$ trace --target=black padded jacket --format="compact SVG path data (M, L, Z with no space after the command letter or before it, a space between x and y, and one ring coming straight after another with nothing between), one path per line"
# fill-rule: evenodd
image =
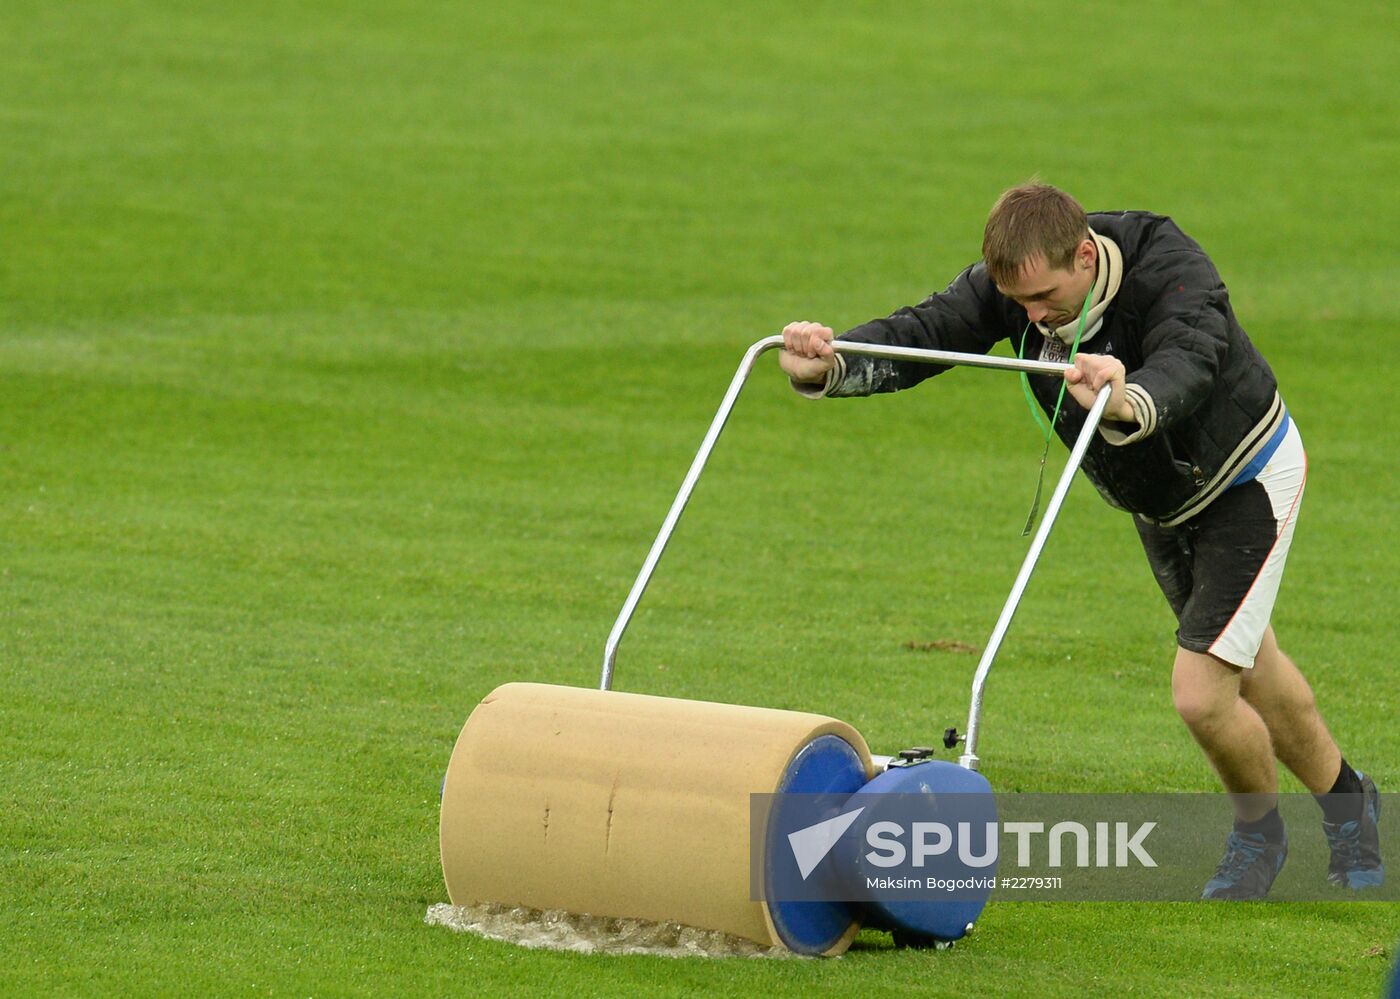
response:
M1115 242L1122 254L1122 283L1103 316L1103 324L1080 351L1114 355L1125 365L1128 398L1139 418L1138 425L1105 422L1087 450L1083 470L1107 502L1168 527L1187 520L1225 490L1274 435L1286 418L1273 372L1237 322L1225 286L1207 254L1168 217L1133 211L1090 213L1090 228ZM840 339L986 354L1003 339L1019 350L1024 334L1026 356L1038 357L1045 337L1029 323L1025 309L998 291L981 261L965 269L942 293L846 332ZM834 396L863 395L909 388L947 367L839 354L839 363L819 394ZM1088 414L1067 395L1054 429L1066 444L1073 444ZM1047 415L1053 412L1062 379L1056 376L1030 376L1032 392Z

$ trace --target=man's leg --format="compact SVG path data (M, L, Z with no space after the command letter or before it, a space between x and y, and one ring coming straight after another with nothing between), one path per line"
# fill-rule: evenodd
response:
M1287 838L1277 807L1277 773L1268 729L1257 711L1241 695L1241 669L1208 654L1179 648L1173 668L1173 693L1176 709L1218 774L1231 799L1236 817L1223 857L1202 893L1207 899L1256 899L1266 897L1287 856Z
M1265 633L1253 670L1242 678L1241 694L1259 713L1271 734L1276 755L1314 794L1324 813L1324 832L1332 854L1327 877L1331 883L1355 889L1369 889L1384 884L1384 866L1380 855L1378 826L1380 802L1374 781L1347 765L1317 709L1311 688L1291 660L1280 650L1271 626Z
M1253 669L1241 676L1240 692L1243 698L1262 720L1268 731L1276 756L1315 795L1325 794L1332 790L1341 766L1341 754L1318 710L1312 690L1293 662L1278 646L1273 630L1270 626L1265 632Z
M1176 709L1231 795L1239 822L1254 822L1272 811L1277 805L1277 776L1269 729L1257 709L1242 697L1242 670L1207 654L1178 648L1172 674L1173 699Z

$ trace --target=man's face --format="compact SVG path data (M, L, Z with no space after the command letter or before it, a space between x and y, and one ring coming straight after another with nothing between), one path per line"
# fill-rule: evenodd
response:
M1088 238L1079 245L1068 269L1050 268L1042 254L1028 260L1015 280L998 285L998 291L1022 305L1031 321L1057 327L1076 320L1096 277L1097 245Z

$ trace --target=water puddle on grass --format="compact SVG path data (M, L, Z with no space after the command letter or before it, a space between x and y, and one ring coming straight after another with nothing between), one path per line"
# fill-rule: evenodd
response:
M605 918L553 910L544 911L493 904L460 905L434 904L428 908L425 923L521 946L574 952L675 957L734 957L755 958L795 956L788 951L764 947L748 940L719 932L669 923L661 924L632 919Z

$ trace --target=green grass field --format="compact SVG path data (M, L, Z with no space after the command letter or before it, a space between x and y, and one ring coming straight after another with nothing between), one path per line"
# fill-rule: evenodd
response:
M1368 996L1380 992L1400 931L1396 905L990 905L974 940L944 953L895 952L875 934L839 961L680 961L529 952L422 925L427 905L446 900L437 859L437 789L456 734L474 703L506 679L594 684L607 631L744 346L795 318L847 326L921 298L977 256L984 213L1001 189L1037 172L1097 208L1144 207L1171 214L1215 255L1245 326L1273 363L1310 451L1312 478L1276 620L1349 757L1389 790L1400 789L1393 619L1397 414L1389 365L1400 302L1400 202L1394 197L1400 17L1392 4L714 3L207 3L6 0L0 22L0 995L1057 995ZM812 405L790 393L770 357L744 397L621 651L619 689L821 711L852 721L883 752L963 722L973 656L906 650L905 642L984 642L1017 566L1040 442L1011 377L961 371L901 397ZM981 753L994 788L1025 791L1212 790L1215 782L1170 706L1171 624L1125 518L1078 484L991 681ZM1122 611L1109 621L1084 615L1077 598L1106 589Z

